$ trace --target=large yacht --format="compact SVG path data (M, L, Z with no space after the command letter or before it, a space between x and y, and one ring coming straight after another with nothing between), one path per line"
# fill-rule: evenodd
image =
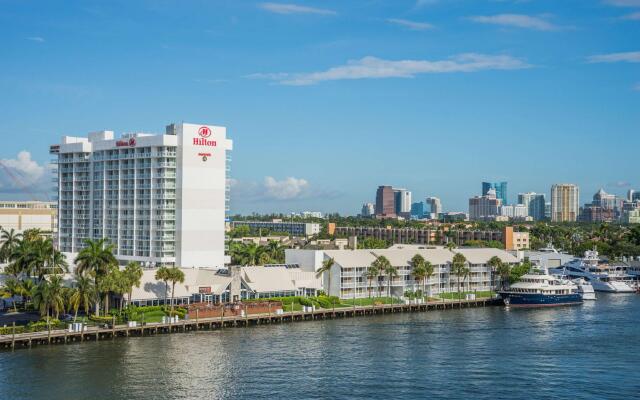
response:
M629 274L622 267L612 264L600 263L599 253L595 250L586 251L584 257L575 259L558 268L548 270L551 274L564 276L571 279L581 278L591 283L595 291L617 293L630 293L636 291L633 289L635 277Z
M578 291L577 285L568 280L561 279L550 275L546 271L539 273L530 273L523 275L519 281L511 285L509 289L498 292L503 300L506 306L513 307L532 307L555 306L581 304L583 301L582 296Z

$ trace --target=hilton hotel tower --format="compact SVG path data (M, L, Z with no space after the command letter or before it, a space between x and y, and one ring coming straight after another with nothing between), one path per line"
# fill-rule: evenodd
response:
M61 143L49 147L57 164L58 226L57 245L61 252L74 254L83 248L85 239L107 238L116 248L116 257L122 265L129 261L140 261L144 266L223 267L225 262L225 220L228 209L228 155L232 148L232 141L226 138L226 127L182 123L167 126L165 134L129 133L115 139L113 131L90 132L87 137L63 137Z

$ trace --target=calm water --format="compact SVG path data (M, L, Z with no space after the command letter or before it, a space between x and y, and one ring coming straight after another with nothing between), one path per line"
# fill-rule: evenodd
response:
M630 399L640 397L640 295L600 295L600 300L575 307L531 310L507 310L497 307L301 323L183 334L47 347L0 353L0 399L180 399L253 398L408 398L491 399L513 398Z

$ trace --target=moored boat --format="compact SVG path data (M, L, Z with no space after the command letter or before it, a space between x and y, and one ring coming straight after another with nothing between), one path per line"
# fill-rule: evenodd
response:
M498 292L503 300L506 306L513 307L545 307L582 304L583 300L582 296L578 291L577 285L570 281L557 278L544 273L531 273L523 275L520 280L512 285L507 289Z

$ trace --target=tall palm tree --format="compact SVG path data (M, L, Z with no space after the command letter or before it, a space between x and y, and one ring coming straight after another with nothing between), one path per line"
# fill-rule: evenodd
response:
M50 290L48 281L43 280L33 289L32 298L34 305L39 311L41 316L47 316L47 321L49 320L51 300Z
M426 268L425 266L426 262L423 256L419 254L415 254L412 258L410 263L412 267L413 271L413 275L417 285L424 282L426 274ZM424 284L421 291L421 297L424 297Z
M509 264L505 263L501 263L497 268L497 272L501 279L501 287L503 290L507 287L505 283L509 281L510 273L510 268Z
M30 242L37 241L41 239L42 239L42 232L40 229L36 228L31 228L33 229L28 229L23 232L22 236L24 241Z
M371 297L371 284L372 280L377 278L379 274L379 272L376 266L373 265L368 268L367 269L364 274L365 277L368 281L368 295L370 299Z
M173 315L174 308L175 286L176 283L184 283L185 275L183 271L179 267L175 267L175 266L169 269L169 279L172 283L171 302L171 315Z
M92 281L88 276L77 275L75 285L72 289L72 293L69 300L71 308L74 310L74 322L76 321L79 308L83 307L85 314L88 314L94 298L95 298L95 288Z
M451 271L457 278L457 286L458 298L460 301L460 289L461 277L465 275L466 271L465 270L466 258L460 253L456 253L453 258L451 266Z
M157 280L164 281L165 285L164 308L166 305L168 294L168 283L170 279L170 272L168 267L162 266L156 271L155 278Z
M9 230L2 229L0 232L0 241L3 243L0 247L0 261L6 261L21 242L22 235L19 233L17 233L13 228Z
M326 294L328 295L330 294L331 286L331 270L334 265L335 265L335 259L330 257L322 262L322 267L318 269L316 273L316 277L324 276L325 273L327 273L328 281L328 286L326 289ZM323 283L324 285L324 281L323 279Z
M35 286L36 286L35 281L29 278L24 278L20 283L21 296L25 299L25 303L27 303L28 304L31 300L31 296Z
M131 304L133 287L140 287L141 279L143 275L143 271L141 265L137 262L129 262L126 266L124 270L125 275L127 280L128 294L128 303Z
M254 243L250 243L242 246L240 250L240 257L242 264L247 265L260 265L268 262L269 258L269 254L267 252L265 247L258 245Z
M12 298L12 304L15 312L17 313L17 305L15 297L22 294L22 289L21 284L19 280L14 278L10 278L6 280L5 279L3 291L5 295Z
M114 255L114 246L108 242L106 238L95 240L86 239L85 243L86 247L80 251L74 262L77 266L77 273L81 275L87 274L93 277L96 290L95 315L99 317L100 301L100 295L99 291L101 279L106 276L111 266L117 265L117 261Z
M269 240L266 247L266 251L268 254L272 262L277 263L284 262L284 248L278 241L274 240Z
M398 272L397 267L390 265L385 268L385 273L387 276L388 280L387 282L388 286L388 290L387 294L390 299L391 297L391 291L390 293L391 288L391 284L394 278L398 276Z
M434 272L434 266L431 262L427 261L425 263L425 281L424 279L425 285L432 276L433 276ZM431 294L431 286L429 286L429 293L427 293L427 302ZM424 285L423 287L423 292L424 290Z
M65 303L64 298L64 289L62 277L58 275L54 275L49 278L48 286L49 286L50 305L54 314L56 319L58 319L60 312L64 310Z
M456 248L457 247L455 243L452 241L448 241L445 246L450 251Z
M502 261L499 257L495 256L493 256L488 262L488 264L490 268L490 291L495 289L494 275L498 268L502 263Z

